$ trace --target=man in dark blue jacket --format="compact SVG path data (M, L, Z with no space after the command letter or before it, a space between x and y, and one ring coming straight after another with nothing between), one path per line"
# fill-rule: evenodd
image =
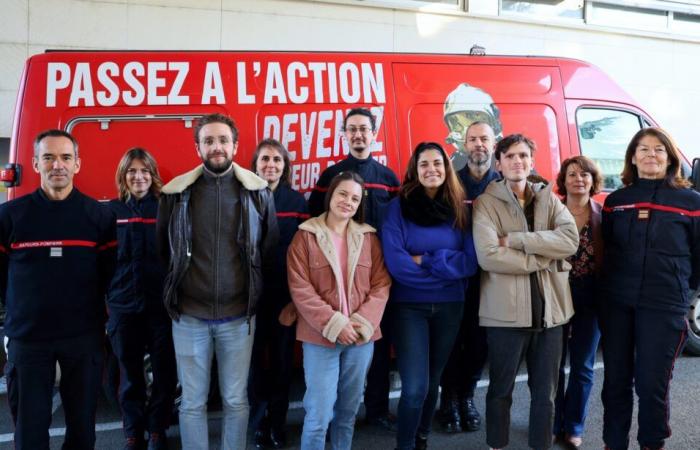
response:
M377 229L377 234L380 235L386 205L398 192L400 184L395 174L388 168L371 157L370 148L377 135L376 119L368 108L354 108L349 111L344 120L344 133L351 152L346 159L326 169L321 175L309 199L309 209L312 216L317 216L324 212L324 198L331 180L338 174L344 171L354 171L364 179L366 200L365 221ZM383 338L375 342L373 361L368 374L364 401L368 423L382 426L392 431L396 431L395 418L389 414L388 408L390 357L390 327L385 325L383 320L381 326Z
M115 224L109 210L73 187L73 176L81 169L77 143L71 135L61 130L48 130L38 135L34 143L33 169L41 176L41 186L33 193L0 205L0 291L7 309L5 333L9 338L7 372L9 392L17 402L15 412L15 449L41 450L49 448L49 429L52 413L52 401L57 362L61 370L60 393L65 414L66 432L63 448L87 450L95 447L95 415L102 371L105 309L104 294L114 269Z
M479 326L479 311L480 272L469 279L463 318L459 334L450 358L441 378L441 399L440 420L443 430L447 432L476 431L480 429L481 417L474 404L473 398L476 385L480 378L487 358L487 346L485 329ZM491 181L501 179L500 174L494 169L492 160L496 143L495 131L487 122L476 121L469 125L465 135L464 147L468 163L457 173L466 192L469 206L483 192Z

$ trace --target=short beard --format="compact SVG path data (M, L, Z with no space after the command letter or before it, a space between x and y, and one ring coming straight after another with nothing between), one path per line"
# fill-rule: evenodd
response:
M369 145L364 147L359 149L354 147L351 147L351 150L357 154L363 157L365 157L365 155L369 155L370 151Z
M471 154L469 154L468 159L469 165L480 167L490 166L491 162L491 158L490 157L483 160L477 160L473 158Z
M219 165L213 165L208 159L203 161L205 167L211 172L216 174L220 174L226 172L230 168L232 164L232 160L226 160L223 164Z

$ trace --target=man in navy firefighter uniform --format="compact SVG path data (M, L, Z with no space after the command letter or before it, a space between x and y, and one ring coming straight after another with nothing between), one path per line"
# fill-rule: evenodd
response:
M61 130L48 130L38 135L34 143L33 169L41 176L41 187L34 192L0 206L0 290L6 306L5 334L9 339L7 367L8 389L17 400L15 422L15 449L41 450L49 448L49 429L52 413L52 401L57 361L61 371L60 392L65 415L66 431L63 449L93 449L95 442L95 415L102 371L105 311L104 294L114 269L115 224L111 214L105 206L79 192L73 185L73 176L81 169L77 143L71 135Z
M480 269L469 280L460 331L449 359L441 378L440 420L443 431L450 433L464 431L478 431L481 426L481 417L474 403L474 393L487 359L487 344L486 329L479 326ZM496 137L493 129L489 123L481 121L475 121L466 129L464 146L467 162L457 173L466 192L470 211L474 200L483 193L491 181L502 179L493 166L492 161L496 144Z
M331 180L338 174L345 171L354 171L364 179L366 200L365 219L380 234L386 205L398 192L400 184L395 174L388 168L371 157L370 146L377 136L376 119L367 108L354 108L347 112L344 121L344 133L351 152L346 159L328 168L322 173L309 198L309 209L312 216L317 216L324 212L324 199ZM383 337L375 343L373 360L367 378L364 400L366 411L366 419L368 423L382 426L392 431L396 431L395 418L388 413L389 397L390 343L390 327L384 323L389 314L385 314L381 326Z

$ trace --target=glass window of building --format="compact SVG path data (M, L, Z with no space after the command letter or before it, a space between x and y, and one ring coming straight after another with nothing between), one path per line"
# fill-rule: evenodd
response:
M412 7L415 6L420 6L428 4L433 5L447 5L456 7L460 5L460 0L375 0L382 3L393 3L399 5L403 5ZM361 1L358 3L362 3Z
M589 24L633 29L658 32L668 32L668 11L616 5L598 2L591 2L591 5L587 20Z
M526 1L516 0L501 0L501 13L510 14L524 14L544 18L549 18L554 17L583 20L583 12L584 0L530 0Z
M676 12L673 16L672 29L673 32L681 34L697 35L700 34L700 15L680 13Z

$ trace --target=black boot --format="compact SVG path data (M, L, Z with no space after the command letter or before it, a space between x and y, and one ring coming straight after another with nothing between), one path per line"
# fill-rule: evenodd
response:
M469 432L478 431L481 426L481 418L479 413L474 404L473 398L462 398L459 402L459 412L461 419L462 429Z
M272 427L270 431L270 440L271 448L276 449L281 449L287 446L287 442L286 433L284 427Z
M440 424L443 432L450 433L457 433L462 431L461 420L459 410L459 404L457 396L453 394L447 389L443 389L441 394L439 418Z
M427 445L428 437L417 433L416 437L414 450L427 450Z

